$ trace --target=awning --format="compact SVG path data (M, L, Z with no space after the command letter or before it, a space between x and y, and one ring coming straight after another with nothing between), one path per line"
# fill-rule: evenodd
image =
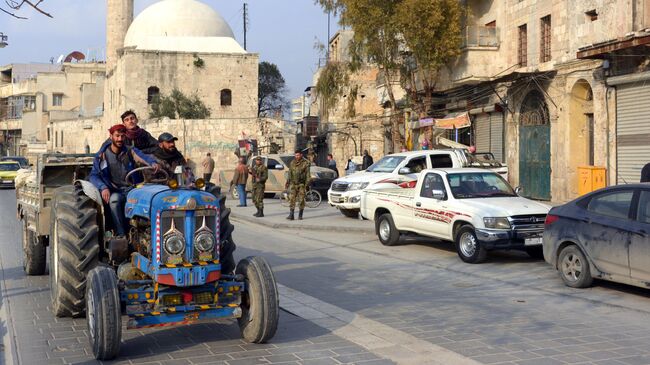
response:
M427 118L416 121L410 123L410 129L417 129L425 127L432 126L437 129L445 129L450 130L455 129L459 129L471 126L471 123L468 112L458 112L449 114L443 118Z

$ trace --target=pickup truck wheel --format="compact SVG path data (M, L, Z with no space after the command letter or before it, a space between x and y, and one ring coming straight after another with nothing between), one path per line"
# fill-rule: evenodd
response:
M46 248L41 239L32 231L27 229L27 223L23 221L23 266L26 274L31 276L36 275L42 275L45 273L46 265Z
M244 276L245 284L244 290L242 293L242 315L238 320L239 325L243 339L250 343L264 343L273 337L277 329L279 314L279 297L276 282L272 271L268 263L262 257L247 257L239 262L237 266L236 273Z
M591 286L593 279L590 273L589 263L580 249L574 245L572 245L564 248L559 254L558 267L559 272L562 279L567 286L575 288L585 288Z
M110 360L116 357L119 353L122 332L121 319L121 311L117 278L114 270L108 267L100 266L90 271L87 278L86 295L86 303L87 313L86 320L90 343L93 354L97 360Z
M51 214L50 253L50 288L53 312L58 317L71 316L76 317L83 316L85 308L86 277L89 271L97 266L100 249L100 237L95 203L85 195L80 187L66 186L56 190L53 201Z
M487 251L478 240L472 226L466 225L459 229L456 235L456 246L457 252L462 261L473 264L482 262L486 259Z
M392 217L390 213L385 213L378 218L376 228L378 237L381 243L386 246L392 246L396 245L399 241L400 233L395 226Z
M358 209L342 209L341 207L340 212L345 216L351 218L358 218L358 217L360 210Z

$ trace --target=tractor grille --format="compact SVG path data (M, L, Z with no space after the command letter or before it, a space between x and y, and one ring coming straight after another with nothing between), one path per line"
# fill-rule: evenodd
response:
M334 191L343 192L347 190L349 184L344 182L334 182L331 187L332 191Z

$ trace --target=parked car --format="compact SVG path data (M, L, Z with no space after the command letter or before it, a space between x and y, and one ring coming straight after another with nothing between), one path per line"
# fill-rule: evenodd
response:
M347 217L357 217L361 206L361 191L366 188L381 187L392 187L396 184L407 182L415 182L419 173L424 169L441 168L479 167L491 169L497 172L507 179L507 167L495 161L492 163L475 161L464 149L440 149L434 150L413 151L386 155L363 172L356 173L336 179L327 193L329 204L339 209Z
M18 171L21 167L18 162L12 161L0 161L0 187L4 187L15 188L15 179Z
M648 288L650 284L650 184L630 184L604 188L552 209L546 219L543 242L545 260L559 271L560 276L567 286L581 288L590 286L594 278L618 282Z
M485 259L489 250L500 249L512 249L525 250L533 257L542 258L542 236L546 215L550 206L518 196L513 188L497 173L475 168L462 168L460 169L436 169L426 170L421 173L415 187L379 189L367 189L363 191L361 206L362 217L375 221L376 233L381 243L390 246L399 243L400 235L410 233L454 242L459 256L466 263L479 263Z
M265 187L265 196L270 197L285 190L286 176L291 162L294 158L294 155L286 154L272 154L268 155L262 155L263 163L267 166L269 174ZM310 184L311 188L316 190L324 196L337 175L334 171L330 169L312 165L310 168L311 180ZM222 170L219 174L219 184L224 192L230 188L230 182L234 174L234 170ZM252 191L252 182L249 177L246 188L247 193ZM238 199L238 194L236 189L230 189L231 196L235 199ZM248 162L248 166L252 168L254 161L252 157Z
M18 156L3 156L1 157L0 158L0 162L3 161L11 161L18 162L21 168L29 168L29 162L26 157Z

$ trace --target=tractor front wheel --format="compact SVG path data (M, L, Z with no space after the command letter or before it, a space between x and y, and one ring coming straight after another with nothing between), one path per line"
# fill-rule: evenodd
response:
M110 360L114 358L118 355L120 346L122 329L121 324L121 311L117 278L114 270L104 266L99 266L89 272L87 277L86 296L87 325L90 343L94 355L97 360Z
M273 337L277 329L279 314L279 297L276 282L272 271L268 263L262 257L247 257L239 262L236 269L236 273L244 276L245 280L245 289L242 295L242 315L238 320L243 339L250 343L264 343Z

